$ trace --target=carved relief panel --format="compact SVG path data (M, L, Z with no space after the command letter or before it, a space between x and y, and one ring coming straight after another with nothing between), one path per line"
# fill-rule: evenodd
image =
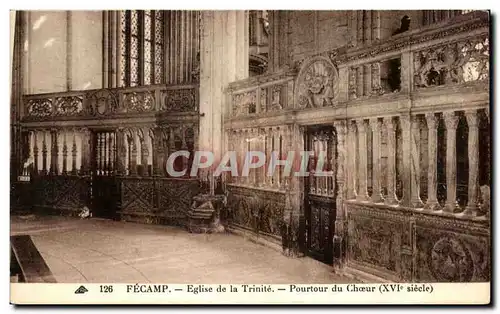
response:
M338 73L335 67L327 58L321 57L316 57L303 63L297 78L296 101L297 106L302 109L309 108L317 108L329 106L335 106L335 100L338 94Z
M420 88L438 85L442 85L462 83L474 81L485 80L489 78L489 42L488 37L471 38L463 41L450 43L449 44L435 47L414 53L414 68L415 72L414 77L415 86Z
M233 116L238 116L256 113L256 90L233 95L233 100L232 102L233 106L232 110Z

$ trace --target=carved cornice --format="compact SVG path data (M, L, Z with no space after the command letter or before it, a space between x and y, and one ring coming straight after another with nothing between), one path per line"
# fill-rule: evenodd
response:
M255 88L258 86L271 82L276 81L285 80L293 78L297 75L298 71L294 68L286 68L276 72L272 73L268 73L247 78L247 79L242 80L229 83L228 87L226 88L226 92L231 93L240 90Z
M384 53L395 51L399 51L410 46L430 41L443 39L444 38L459 34L466 33L479 29L484 28L487 34L490 25L489 16L481 16L470 20L458 22L455 20L450 21L450 23L433 25L428 28L417 30L392 37L387 40L371 46L351 49L340 55L336 55L336 64L351 62L360 59L372 57Z

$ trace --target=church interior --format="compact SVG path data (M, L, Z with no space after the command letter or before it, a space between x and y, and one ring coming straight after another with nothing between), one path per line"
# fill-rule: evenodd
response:
M454 10L262 11L125 10L119 11L16 11L13 22L10 139L11 280L30 282L160 282L169 280L202 283L236 281L240 282L325 283L360 282L488 282L491 274L490 184L491 180L490 63L490 16L487 10ZM217 162L229 151L235 151L240 162L252 151L263 152L267 159L274 151L286 161L278 164L271 176L264 167L249 169L247 176L234 176L228 171L216 176L210 167L190 175L196 151L210 151ZM311 152L307 176L285 176L290 152ZM167 169L168 157L181 150L190 153L169 161L183 175L173 176ZM313 164L323 164L326 175L316 177Z

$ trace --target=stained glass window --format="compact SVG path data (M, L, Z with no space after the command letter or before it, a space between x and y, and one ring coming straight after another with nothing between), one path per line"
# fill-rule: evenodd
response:
M151 10L128 10L120 12L120 26L121 30L120 43L120 54L121 86L135 86L155 84L161 84L164 80L164 41L163 37L164 31L163 12Z

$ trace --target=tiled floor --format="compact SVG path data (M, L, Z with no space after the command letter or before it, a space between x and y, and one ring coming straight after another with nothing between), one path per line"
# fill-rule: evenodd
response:
M58 282L85 282L102 283L109 282L132 283L157 282L180 283L277 283L341 283L352 282L352 279L345 278L332 273L332 268L309 258L289 258L270 248L249 241L239 236L230 234L191 234L181 228L138 224L96 219L83 220L59 217L31 217L25 218L11 217L11 234L31 234L33 241L53 273Z

